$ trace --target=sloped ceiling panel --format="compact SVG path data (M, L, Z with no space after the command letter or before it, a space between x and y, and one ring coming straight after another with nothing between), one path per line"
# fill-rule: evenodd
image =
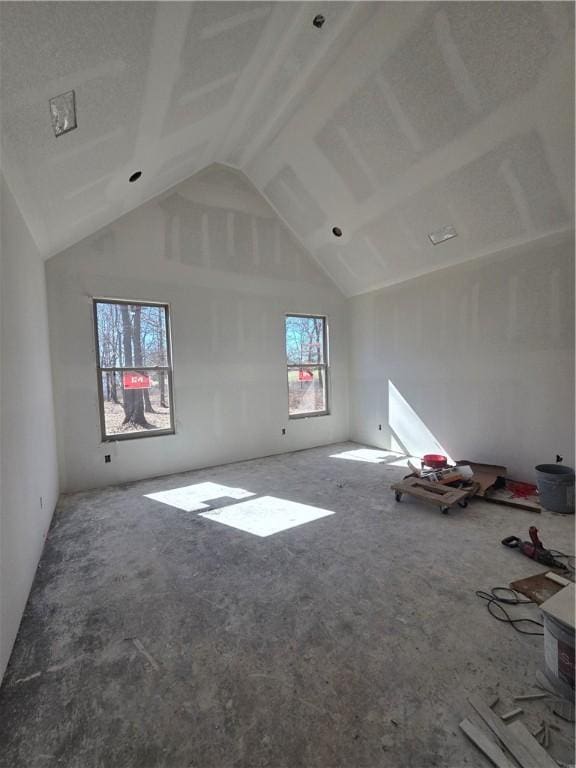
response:
M361 28L314 91L304 95L297 110L276 137L248 164L247 171L323 265L352 295L573 227L573 32L573 7L562 3L431 3L381 3L372 18ZM459 237L436 247L427 235L447 224L455 226ZM344 230L342 239L332 236L333 225ZM310 216L301 215L297 207L305 205Z
M318 2L120 2L5 2L0 4L2 169L42 253L47 258L216 161L242 169L326 272L349 296L573 227L573 4L560 2ZM47 99L73 88L77 95L78 129L58 138L53 137ZM432 246L427 234L447 224L455 226L459 236L440 246ZM311 23L318 12L327 18L321 30ZM144 173L136 185L127 181L134 169ZM341 239L331 234L334 225L343 230Z

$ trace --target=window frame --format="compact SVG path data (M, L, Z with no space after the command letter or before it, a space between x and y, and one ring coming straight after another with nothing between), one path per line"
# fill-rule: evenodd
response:
M293 420L329 416L331 412L330 409L331 400L330 391L330 371L328 317L322 314L295 312L291 312L284 315L284 342L286 361L286 374L288 419ZM292 317L296 318L319 319L323 320L323 363L314 363L309 365L308 368L319 369L323 369L324 377L324 385L325 409L321 411L312 411L304 413L294 414L290 414L290 393L289 370L301 370L304 366L300 364L288 364L287 359L288 359L286 339L286 323L287 319Z
M100 421L101 443L112 442L144 438L165 436L176 434L173 388L173 369L171 327L170 321L171 309L170 303L145 300L122 299L105 297L92 297L94 333ZM98 330L97 304L121 304L163 308L166 331L166 358L168 365L164 366L132 367L121 366L109 367L101 367L100 344ZM133 370L152 371L163 371L167 372L171 428L151 431L144 430L114 435L106 435L106 427L104 405L103 378L102 374L107 372L120 373Z

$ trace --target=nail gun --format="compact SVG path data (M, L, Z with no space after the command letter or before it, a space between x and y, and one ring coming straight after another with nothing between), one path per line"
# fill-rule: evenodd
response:
M550 550L544 548L542 543L538 536L538 529L534 526L529 527L530 542L522 541L516 536L510 536L502 540L502 544L511 548L518 548L522 554L541 563L550 567L558 568L564 570L568 570L565 564L555 558Z

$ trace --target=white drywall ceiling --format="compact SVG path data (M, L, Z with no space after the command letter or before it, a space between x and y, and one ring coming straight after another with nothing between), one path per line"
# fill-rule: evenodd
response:
M377 3L157 2L4 2L0 4L2 166L9 185L44 258L53 255L211 163L226 163L243 169L311 253L348 296L573 227L573 4L560 2L383 2ZM71 89L76 91L79 128L57 139L52 132L47 99ZM454 224L460 236L443 245L433 247L426 234L447 224ZM319 11L327 18L321 31L311 24ZM134 170L144 171L136 185L127 182ZM344 237L336 239L330 230L341 226Z

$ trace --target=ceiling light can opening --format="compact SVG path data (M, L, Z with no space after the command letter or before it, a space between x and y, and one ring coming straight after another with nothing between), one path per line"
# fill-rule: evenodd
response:
M428 237L434 246L445 242L458 236L458 234L454 226L450 225L446 225L440 229L428 234Z
M319 14L314 17L313 21L313 25L317 28L321 28L324 24L326 20L324 16L321 14Z
M129 183L133 183L139 179L140 179L142 175L142 171L135 171L129 178Z
M333 235L336 237L342 237L342 230L338 227L333 227L332 230Z
M49 102L52 126L56 137L61 136L77 128L75 93L73 90L51 98Z

